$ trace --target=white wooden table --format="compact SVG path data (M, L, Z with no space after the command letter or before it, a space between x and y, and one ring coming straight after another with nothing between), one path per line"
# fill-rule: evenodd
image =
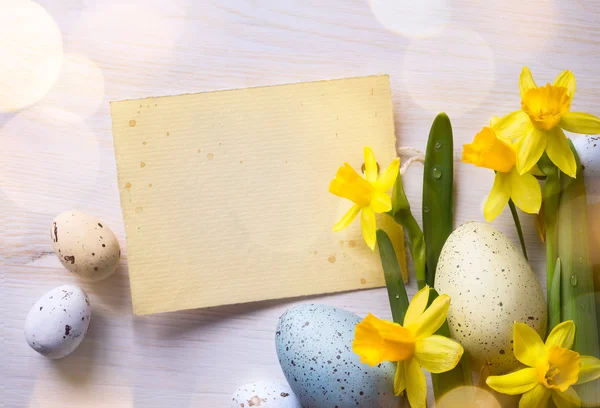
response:
M481 205L491 186L492 172L459 163L461 147L494 115L507 113L519 107L517 80L522 64L530 65L539 84L551 81L563 68L575 71L579 89L573 109L600 113L600 2L596 0L508 0L500 2L469 0L362 0L346 1L218 0L39 0L48 13L39 13L10 29L30 31L18 44L7 42L7 24L0 25L0 70L5 51L23 53L33 49L59 64L44 70L40 83L26 89L18 82L30 65L17 66L0 80L21 90L19 97L4 94L0 106L26 104L16 111L0 113L0 187L3 354L2 358L2 400L7 407L228 407L231 393L240 385L262 379L283 379L274 349L274 329L281 312L297 303L322 302L364 315L368 312L390 317L384 289L302 299L291 299L143 317L133 316L129 291L126 248L117 188L108 102L112 100L384 73L391 75L398 144L423 149L432 119L442 109L450 115L454 126L456 171L456 223L482 219ZM76 207L98 216L115 231L125 251L117 274L100 283L86 284L64 270L52 252L48 230L50 222L59 212ZM90 295L94 312L88 336L75 353L60 361L48 361L29 348L23 337L23 323L31 305L45 292L64 283L80 284ZM543 254L530 217L523 217L532 266L543 280ZM420 214L420 169L417 165L407 176L408 195L416 214ZM517 242L508 210L493 223ZM63 66L57 83L51 73ZM40 32L32 36L32 26Z

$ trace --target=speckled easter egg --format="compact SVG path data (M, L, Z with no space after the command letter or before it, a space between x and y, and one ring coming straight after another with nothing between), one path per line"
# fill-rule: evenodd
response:
M512 339L514 321L523 322L531 326L543 337L546 330L546 305L542 289L533 271L520 251L500 232L488 224L471 222L462 225L452 233L444 245L438 264L435 281L435 287L440 294L448 294L451 298L448 321L452 337L462 344L477 369L486 363L493 374L503 373L517 367L519 363L514 357Z
M230 408L256 407L267 408L302 408L294 393L291 389L288 384L276 381L260 381L242 386L236 390L232 397Z
M279 319L276 334L276 347L281 367L290 385L304 408L314 408L335 407L339 408L362 407L397 407L400 399L392 394L395 371L395 363L383 363L374 367L361 363L358 356L352 350L355 327L361 319L352 313L326 305L299 305L285 312Z
M93 216L81 211L74 210L64 212L55 218L50 227L50 231L54 252L65 268L87 281L97 281L107 278L114 272L118 265L121 253L119 243L115 235L105 223Z
M73 352L80 344L86 335L90 323L91 311L88 295L79 287L72 285L63 285L50 291L40 298L32 307L26 319L24 331L26 339L31 348L46 357L53 359L63 358Z

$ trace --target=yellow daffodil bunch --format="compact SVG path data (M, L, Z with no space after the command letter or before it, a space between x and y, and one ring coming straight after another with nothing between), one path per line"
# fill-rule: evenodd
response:
M551 331L544 343L536 331L524 323L515 323L513 334L514 353L516 358L528 367L506 375L488 377L486 383L493 389L503 394L516 395L523 394L519 404L519 408L531 408L546 407L551 397L558 408L568 408L581 406L581 400L571 385L581 384L592 381L600 377L600 360L591 356L582 356L578 353L571 350L575 336L575 324L570 320L559 324Z
M576 176L576 160L569 146L564 130L576 133L593 134L600 134L600 118L591 114L571 111L571 105L576 89L576 80L572 72L567 70L559 74L554 83L538 87L528 67L523 67L519 82L521 101L521 109L513 112L495 121L491 127L486 127L476 135L474 142L464 146L462 161L497 171L494 185L484 207L484 214L488 222L497 217L511 198L515 205L528 213L538 213L541 205L541 189L535 181L536 165L545 152L551 162L572 179Z
M388 193L396 181L401 160L395 159L380 175L375 155L370 147L364 147L364 155L365 177L360 176L348 163L338 169L335 178L330 182L329 191L333 194L351 201L355 203L351 208L333 228L334 231L340 231L347 227L356 217L360 212L362 232L365 241L371 250L375 250L376 238L376 223L375 214L389 212L392 208L392 201Z
M408 306L403 324L381 320L370 314L356 326L353 344L353 351L360 356L361 362L374 366L386 361L397 362L397 368L394 381L394 394L398 395L406 390L408 399L412 408L425 408L427 388L425 375L422 367L432 373L441 373L451 370L459 363L464 351L460 344L446 337L433 334L444 324L450 305L450 296L441 294L427 307L430 294L430 286L426 286L417 292Z

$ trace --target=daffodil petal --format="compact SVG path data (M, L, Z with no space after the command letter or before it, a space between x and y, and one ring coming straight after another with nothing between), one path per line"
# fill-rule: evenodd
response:
M547 347L554 345L563 348L569 349L573 346L576 330L574 322L572 320L568 320L559 324L554 327L548 336L545 343Z
M420 339L416 343L415 348L414 357L424 369L432 373L442 373L453 369L459 362L464 352L463 347L455 341L443 336L435 335Z
M371 203L371 209L376 213L382 213L390 211L392 208L392 204L391 197L385 193L374 193Z
M377 162L374 154L371 148L367 146L364 149L365 171L365 177L368 182L372 183L376 181L378 176Z
M564 134L563 130L557 127L548 132L546 152L551 161L564 173L575 179L577 169L575 157L569 146L566 135Z
M406 388L405 361L398 361L394 381L394 395L399 396Z
M545 347L538 333L532 328L526 324L518 322L514 324L513 334L514 356L522 363L530 367L534 367L536 364L539 358L545 355Z
M521 97L522 98L528 90L534 88L538 88L534 80L531 72L528 67L524 66L522 69L519 80L519 85Z
M361 209L361 207L360 206L355 204L351 208L333 227L333 231L337 232L342 230L349 226L359 213Z
M582 384L600 378L600 360L592 356L581 356L581 365L578 380L576 384Z
M526 135L522 137L516 142L517 154L517 168L520 174L528 173L538 161L542 155L546 147L547 140L547 132L536 128L532 128Z
M542 194L540 185L537 179L533 175L529 173L521 175L515 169L510 173L511 197L516 206L525 212L531 214L535 214L539 213L542 201Z
M486 384L499 393L510 395L515 395L522 394L534 388L538 383L536 368L526 368L512 373L500 376L489 376L486 381Z
M415 294L409 304L405 315L404 322L404 327L414 322L422 315L426 308L429 300L430 292L430 287L426 285Z
M567 95L572 99L576 91L576 80L574 74L569 70L565 70L558 75L554 82L553 86L561 86L567 88Z
M571 386L566 391L562 392L555 390L552 391L552 398L557 407L558 408L578 408L581 406L581 402L580 398L576 392Z
M377 180L373 183L373 187L380 192L386 192L390 190L393 186L397 178L400 165L400 159L397 158L382 172Z
M406 377L406 385L407 395L411 408L426 408L426 397L427 391L425 375L418 362L414 358L405 363L406 371L405 369Z
M385 361L400 361L408 359L413 355L414 349L414 338L408 330L400 325L395 323L379 319L370 313L365 319L356 325L352 347L353 351L360 357L361 362L373 366L381 363Z
M519 402L519 408L534 408L547 407L547 403L551 395L551 391L542 384L538 384L532 389L524 393Z
M361 226L364 240L369 248L374 251L376 242L376 222L375 215L374 211L370 208L364 208L361 213Z
M567 112L562 115L558 125L563 129L574 133L585 134L600 134L600 118L591 114L580 112Z
M437 297L425 311L413 322L405 326L408 330L412 332L414 336L417 340L430 336L440 328L446 319L450 304L450 297L444 294Z
M484 205L484 215L487 221L490 222L494 220L503 210L506 206L511 196L511 187L509 174L503 173L496 173L493 186Z
M506 140L511 141L516 138L526 135L530 131L533 126L529 117L522 109L511 113L497 120L494 124L492 128L495 132L497 137Z

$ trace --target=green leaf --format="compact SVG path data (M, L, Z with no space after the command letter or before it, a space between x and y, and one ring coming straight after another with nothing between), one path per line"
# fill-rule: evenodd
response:
M557 235L558 239L558 254L561 261L561 317L564 321L573 320L577 329L573 350L583 355L589 355L600 358L600 350L597 315L593 279L593 270L591 262L590 253L588 209L583 172L576 150L569 139L570 146L575 155L577 164L577 173L575 179L562 175L561 180L562 191L558 213ZM600 379L575 387L585 406L600 404Z
M406 312L409 302L401 271L392 242L385 231L378 229L376 233L378 246L386 283L390 305L394 323L403 324Z
M424 237L427 245L426 252L426 278L428 285L433 287L437 265L442 248L453 229L453 138L451 122L445 113L440 113L433 122L429 135L424 165L422 215Z

